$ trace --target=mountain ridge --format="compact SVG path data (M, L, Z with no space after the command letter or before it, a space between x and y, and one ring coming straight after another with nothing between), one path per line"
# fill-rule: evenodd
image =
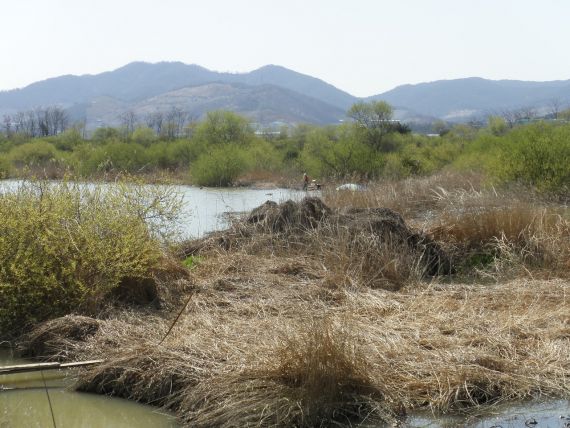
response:
M145 111L156 110L162 105L174 105L194 111L202 117L209 107L232 110L247 115L253 120L265 117L289 123L304 121L320 124L337 123L345 117L345 113L352 104L359 101L382 100L394 105L397 119L428 122L439 118L452 121L463 121L505 110L531 106L544 109L556 100L560 105L570 103L570 80L535 82L510 79L495 80L473 77L401 85L383 93L363 98L356 97L320 79L272 63L246 73L233 73L212 71L197 64L187 64L177 61L152 63L136 61L110 71L96 74L64 75L35 82L23 88L0 92L0 115L43 106L57 105L74 112L89 111L89 104L102 97L116 98L109 113L102 112L108 120L87 115L86 120L91 126L116 125L110 118L112 114L120 115L119 108ZM218 84L210 99L203 98L201 105L192 100L193 92L182 89ZM223 96L217 91L224 87L228 92ZM150 100L160 100L154 106Z

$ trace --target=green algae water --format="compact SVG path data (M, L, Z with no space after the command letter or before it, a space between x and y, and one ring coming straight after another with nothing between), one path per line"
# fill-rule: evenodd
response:
M66 389L73 381L73 371L45 370L36 372L0 375L0 428L48 428L53 427L66 428L174 428L178 426L173 416L165 414L154 408L126 400L93 394L76 392ZM0 350L0 366L26 363L24 361L14 359L9 351Z

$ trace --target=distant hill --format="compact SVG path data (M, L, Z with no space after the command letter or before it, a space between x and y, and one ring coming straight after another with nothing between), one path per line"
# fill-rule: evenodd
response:
M110 120L111 116L126 110L156 110L166 105L174 105L202 115L208 108L229 109L258 119L268 118L288 122L308 121L321 124L338 122L356 98L321 80L277 66L266 66L252 72L240 74L214 72L196 65L188 65L178 62L165 62L154 64L134 62L116 70L95 75L72 76L68 75L37 82L21 89L0 92L0 114L11 113L40 106L58 105L69 109L74 117L90 112L89 105L103 99L109 111L103 111L97 106L97 115L106 117L105 123L114 123L118 119ZM203 95L199 102L184 98L180 90L194 87L193 91L212 95L211 99ZM87 113L87 122L92 125L96 117ZM211 92L213 83L227 84L217 87L217 91ZM228 89L225 97L220 94L220 89ZM195 89L204 85L209 86L203 90ZM153 102L159 103L152 107Z
M424 115L450 120L460 121L474 117L497 113L502 110L526 107L531 107L547 109L554 99L566 106L570 101L570 80L546 82L532 82L509 80L493 81L475 77L471 78L448 80L443 80L427 83L400 86L390 91L367 98L373 100L383 100L393 105L402 106Z
M0 92L0 115L41 107L57 105L67 109L73 119L85 119L89 128L117 124L122 113L132 111L141 116L151 112L162 111L175 107L183 109L197 119L214 109L227 109L248 116L250 120L264 124L275 122L295 123L304 122L322 124L338 123L352 104L362 99L353 96L317 78L302 74L277 65L268 65L248 73L223 73L212 71L197 65L189 65L178 62L164 62L156 63L134 62L115 70L94 75L62 76L34 83L24 88ZM570 104L570 81L532 82L503 80L495 81L478 78L465 78L402 86L363 100L384 100L394 106L397 119L413 123L429 123L439 118L451 121L465 121L510 109L533 107L546 111L555 99L562 107Z
M301 94L315 98L345 111L347 111L358 99L348 93L338 89L332 85L314 77L292 71L284 67L273 65L267 65L249 73L243 74L225 74L225 78L250 85L262 85L269 84L278 86L295 91Z
M138 101L129 103L110 97L98 97L90 102L79 105L69 112L76 117L87 117L89 122L101 126L114 126L119 124L119 116L127 109L142 119L154 112L167 112L174 108L183 109L194 120L203 118L208 111L223 109L240 112L254 122L267 125L275 122L294 123L336 123L345 116L345 111L313 98L282 88L272 85L252 86L234 83L209 83L201 85L183 88L161 94Z

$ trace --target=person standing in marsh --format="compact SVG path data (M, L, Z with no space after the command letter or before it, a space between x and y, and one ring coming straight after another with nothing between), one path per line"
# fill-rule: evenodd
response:
M306 172L305 174L304 172L303 177L303 189L305 192L308 188L309 182L309 177Z

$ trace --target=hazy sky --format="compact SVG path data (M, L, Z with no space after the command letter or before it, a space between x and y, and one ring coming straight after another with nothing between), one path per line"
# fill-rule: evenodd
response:
M35 81L64 74L93 74L118 68L132 61L178 61L198 64L216 71L246 72L267 64L277 64L317 77L355 95L362 96L380 93L401 84L474 76L497 79L544 80L570 79L570 55L566 49L570 38L570 0L270 0L233 1L228 0L3 0L0 5L0 89L22 87Z

